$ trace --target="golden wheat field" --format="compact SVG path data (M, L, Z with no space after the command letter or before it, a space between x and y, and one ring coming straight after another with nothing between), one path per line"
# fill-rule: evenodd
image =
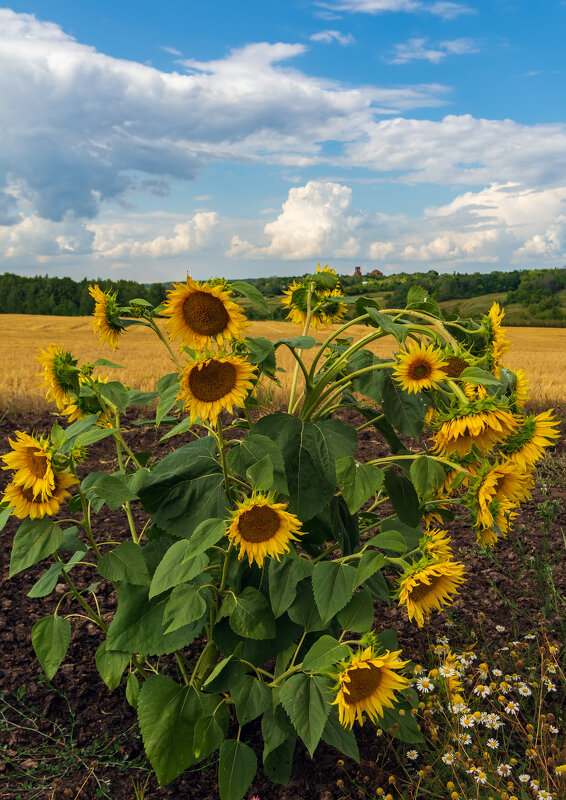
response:
M99 374L115 373L114 377L133 388L151 391L160 375L173 371L173 364L163 344L148 329L134 326L122 337L117 351L99 344L91 325L91 318L29 315L0 315L0 334L4 351L0 388L0 407L1 411L39 410L47 407L39 376L40 366L35 359L40 349L52 343L68 348L82 362L104 358L123 365L123 370L98 369ZM505 363L508 367L525 369L530 380L532 401L538 405L547 406L566 403L566 329L548 328L507 328L512 346ZM265 386L264 397L277 406L283 402L291 379L293 359L286 347L278 348L278 365L287 372L280 373L281 387ZM282 321L260 321L250 323L247 335L273 339L299 335L297 327ZM373 348L378 355L386 356L394 351L396 342L389 336ZM356 337L368 332L364 326L352 326L348 334ZM313 335L321 342L328 333L319 331Z

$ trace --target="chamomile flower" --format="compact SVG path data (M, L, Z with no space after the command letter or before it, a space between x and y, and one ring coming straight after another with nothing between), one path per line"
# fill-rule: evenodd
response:
M520 782L526 784L530 781L531 777L528 773L524 773L518 776L519 783Z
M512 766L508 764L500 764L497 768L497 772L500 776L505 777L509 777L512 773Z
M429 693L433 691L435 687L435 685L430 679L426 677L422 677L417 681L416 685L418 690L422 693Z
M495 739L493 738L489 738L486 743L489 748L495 750L499 748L499 742Z
M413 749L406 752L406 757L411 760L416 760L419 756L419 754L417 750Z
M446 753L441 757L441 759L445 765L452 765L455 761L455 756L454 752L450 751Z
M532 691L531 690L526 684L522 683L517 686L517 690L520 695L524 697L528 697L532 695Z

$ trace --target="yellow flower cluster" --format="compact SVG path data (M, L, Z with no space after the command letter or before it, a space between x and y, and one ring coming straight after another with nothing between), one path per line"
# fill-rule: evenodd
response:
M30 435L24 432L16 431L16 441L8 440L13 450L1 457L5 464L4 469L16 470L13 479L4 492L3 498L13 509L13 515L20 519L28 517L32 519L40 519L47 515L53 515L57 513L63 500L71 495L66 489L79 482L68 470L58 471L54 468L52 454L47 441Z

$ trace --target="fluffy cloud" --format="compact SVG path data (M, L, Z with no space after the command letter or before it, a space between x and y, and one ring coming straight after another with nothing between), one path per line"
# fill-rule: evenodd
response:
M464 192L447 205L426 209L421 217L389 216L383 213L367 214L352 208L352 194L349 187L333 182L312 182L291 189L278 217L264 226L263 235L271 241L261 247L234 234L228 255L233 258L300 260L308 259L325 260L369 260L381 266L394 265L403 269L413 265L430 264L446 268L460 265L540 262L541 255L555 264L566 257L566 186L537 191L522 188L516 184L492 185L478 192Z
M331 256L336 258L353 256L358 252L359 246L352 234L359 222L346 214L351 202L351 188L332 182L309 181L305 186L290 189L287 200L283 204L281 214L273 221L265 225L263 232L271 241L266 246L255 246L235 235L227 254L231 257L261 259L273 257L285 260L300 260L312 258L323 260Z
M93 248L99 257L115 260L145 257L156 258L184 255L200 251L210 243L212 233L220 221L217 212L198 212L190 218L173 225L172 235L158 235L152 238L139 238L147 235L148 228L157 226L162 229L165 220L157 218L149 219L145 216L138 215L137 220L130 216L126 222L112 223L96 223L90 226L96 235Z
M318 161L323 141L350 139L357 127L372 120L378 108L390 113L413 107L438 103L443 87L349 88L336 82L314 78L280 64L305 52L304 44L256 43L230 52L226 58L205 62L190 60L181 63L190 74L166 73L143 64L112 58L74 40L54 24L38 21L35 17L0 8L0 103L11 111L4 121L0 190L4 187L4 223L11 220L9 206L15 199L9 187L17 186L19 200L27 202L37 215L60 222L69 212L77 217L94 218L102 201L115 200L135 186L135 173L191 180L203 165L215 160L268 161L302 165Z
M461 38L453 40L443 41L436 44L428 44L427 38L412 38L408 42L395 45L395 55L387 61L392 64L404 64L414 60L426 60L435 64L440 63L446 56L451 55L473 54L479 52L477 44L472 40L468 38Z
M377 171L399 171L404 174L398 179L407 183L426 182L450 184L485 185L494 182L505 183L519 179L527 186L550 186L562 183L566 172L566 126L562 123L523 125L512 120L493 120L477 119L469 115L450 115L438 121L397 118L369 123L364 130L365 138L360 137L347 146L344 162Z

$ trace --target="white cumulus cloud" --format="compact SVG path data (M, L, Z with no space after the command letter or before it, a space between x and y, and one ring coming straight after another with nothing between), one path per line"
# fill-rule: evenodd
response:
M305 186L291 188L278 217L264 226L263 233L271 241L266 246L258 246L234 236L227 255L238 258L246 257L256 259L275 257L285 260L297 260L313 258L323 260L331 256L336 258L355 255L360 248L353 235L358 221L346 214L351 202L351 188L332 182L309 181Z

